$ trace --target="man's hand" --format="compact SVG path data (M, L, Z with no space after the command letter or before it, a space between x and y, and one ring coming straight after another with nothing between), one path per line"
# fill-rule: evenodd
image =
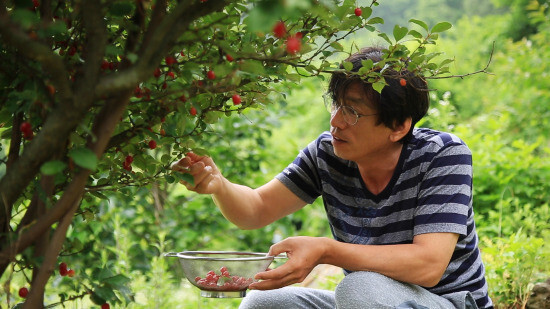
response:
M189 190L204 194L211 194L215 193L220 189L223 177L211 158L206 156L200 156L190 152L185 157L171 165L171 169L178 172L187 173L193 176L194 182L193 184L185 181L179 181Z
M255 278L262 281L252 283L249 288L252 289L265 290L278 288L290 285L296 283L302 282L315 266L319 264L323 256L326 249L326 239L321 237L314 237L301 236L297 237L290 237L270 247L269 254L275 256L284 252L288 255L288 261L279 267L263 272L258 273Z

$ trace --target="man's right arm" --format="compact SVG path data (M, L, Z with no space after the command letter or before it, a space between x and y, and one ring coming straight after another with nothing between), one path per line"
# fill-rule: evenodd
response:
M188 153L186 157L172 165L173 170L191 174L194 179L194 183L181 182L190 190L204 194L211 194L215 203L226 218L241 229L254 229L263 227L301 208L307 204L293 193L276 178L256 189L230 182L223 176L210 157Z

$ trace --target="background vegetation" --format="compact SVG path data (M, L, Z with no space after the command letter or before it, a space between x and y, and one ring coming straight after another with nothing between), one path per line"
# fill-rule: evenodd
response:
M547 43L550 39L549 2L543 0L425 1L381 1L374 11L385 20L382 31L391 32L395 24L406 26L410 17L432 23L444 20L452 22L454 27L439 40L436 50L455 60L450 69L453 74L463 74L484 68L490 59L490 74L480 74L462 78L430 80L432 104L429 115L420 125L452 132L464 139L474 154L474 206L491 295L498 308L520 308L525 306L532 285L550 277L550 80L550 50ZM256 231L240 231L227 222L215 207L209 196L195 195L176 183L163 180L121 187L84 196L80 209L69 228L59 259L77 271L75 279L54 274L46 286L45 304L55 304L70 299L65 305L76 308L92 307L88 290L92 290L113 306L135 308L234 308L239 300L211 300L198 297L197 290L186 282L176 261L162 257L164 252L190 250L233 250L266 251L273 242L292 235L330 235L320 200L271 226ZM277 84L273 104L235 114L208 125L201 138L193 141L193 148L206 149L229 180L256 187L269 180L293 160L298 151L328 127L328 115L323 106L321 96L326 86L322 77L302 80L299 84ZM21 301L17 294L20 287L28 285L30 265L33 260L30 252L24 252L1 276L0 308L11 307ZM355 45L386 44L383 40L367 31L358 31L343 44L346 51ZM326 288L332 288L335 282L328 278ZM29 203L23 200L17 214ZM138 151L135 147L122 151Z

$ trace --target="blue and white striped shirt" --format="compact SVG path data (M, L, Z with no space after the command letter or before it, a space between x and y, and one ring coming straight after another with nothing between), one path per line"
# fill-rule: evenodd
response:
M341 159L334 154L331 135L327 132L322 134L305 148L290 165L276 177L301 199L311 204L318 196L322 196L330 226L335 239L347 243L376 245L391 244L410 244L416 234L448 232L459 234L458 242L449 264L440 282L434 287L427 289L441 296L470 291L479 308L490 308L492 304L487 292L484 267L481 258L475 226L472 204L472 160L470 150L459 138L451 134L427 129L416 128L413 133L413 138L404 146L393 176L386 188L377 195L370 193L364 184L355 162Z

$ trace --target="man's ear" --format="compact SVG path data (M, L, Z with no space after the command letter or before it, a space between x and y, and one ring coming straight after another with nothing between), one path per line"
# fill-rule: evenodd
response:
M396 142L400 140L405 136L406 136L410 129L412 125L412 118L410 117L406 119L401 123L396 123L396 124L390 135L390 139L392 142Z

